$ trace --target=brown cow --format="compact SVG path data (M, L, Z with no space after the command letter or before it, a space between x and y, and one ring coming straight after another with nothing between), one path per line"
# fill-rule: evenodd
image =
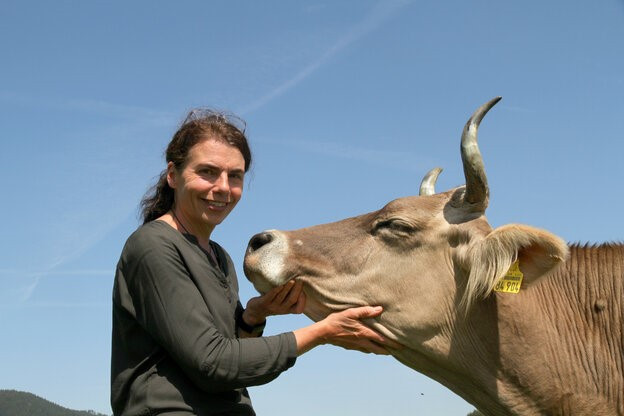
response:
M492 229L484 215L490 194L476 138L479 122L500 97L485 104L475 112L463 130L461 152L467 186L436 194L432 187L440 170L435 170L422 182L421 195L394 200L378 211L333 223L287 232L270 230L252 237L244 261L246 275L260 293L294 278L303 281L308 301L305 313L315 321L333 312L360 305L383 305L384 313L369 325L407 347L391 353L402 363L440 382L488 415L624 415L624 245L568 246L558 237L541 229L515 224Z

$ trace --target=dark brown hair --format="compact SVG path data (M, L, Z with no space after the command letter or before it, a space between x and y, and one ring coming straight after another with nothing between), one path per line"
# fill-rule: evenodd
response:
M171 162L179 172L184 169L190 149L202 140L211 139L220 140L238 149L241 153L245 162L245 172L248 172L252 161L252 156L245 133L245 122L236 116L208 109L195 109L190 112L174 135L167 148L165 155L167 163ZM140 205L142 218L144 224L158 218L168 212L174 206L174 190L167 183L167 168L161 172L156 184L150 188L143 198Z

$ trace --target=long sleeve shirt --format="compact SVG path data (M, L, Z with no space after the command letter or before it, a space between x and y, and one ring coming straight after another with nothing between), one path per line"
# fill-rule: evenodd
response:
M113 316L111 378L111 403L115 416L127 416L160 414L175 415L255 415L246 387L267 383L294 364L297 354L294 333L288 333L267 337L238 339L235 319L236 309L241 307L238 295L238 284L235 270L229 255L217 244L212 243L220 265L213 265L208 256L191 236L183 235L165 222L156 220L142 226L129 237L123 250L117 267L113 292Z

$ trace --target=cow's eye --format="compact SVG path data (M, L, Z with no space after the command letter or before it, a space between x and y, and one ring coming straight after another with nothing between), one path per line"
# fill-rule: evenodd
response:
M391 232L397 234L402 234L404 235L413 233L415 231L415 227L407 222L403 220L397 219L387 219L389 220L384 220L377 223L374 230L376 232L382 232L386 231Z

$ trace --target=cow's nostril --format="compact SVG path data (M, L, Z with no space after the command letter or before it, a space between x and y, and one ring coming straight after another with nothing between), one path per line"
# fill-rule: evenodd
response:
M269 243L273 240L273 236L269 233L268 232L264 232L262 233L256 234L256 235L252 237L249 243L250 252L251 251L255 251L259 249L261 247Z

